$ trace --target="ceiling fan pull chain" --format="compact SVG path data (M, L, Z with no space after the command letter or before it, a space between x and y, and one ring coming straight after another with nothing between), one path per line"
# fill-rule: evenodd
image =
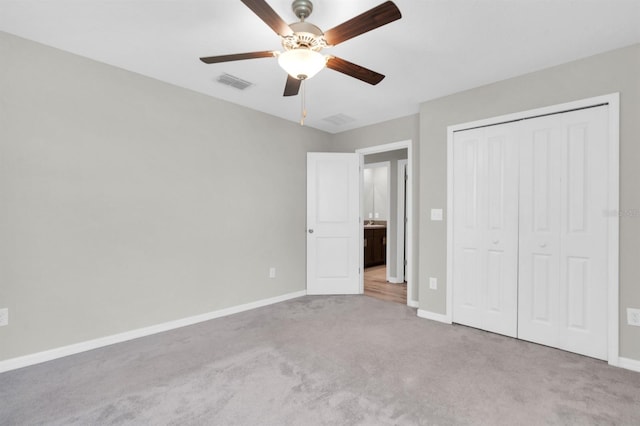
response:
M306 92L305 88L306 84L305 79L301 79L301 116L300 125L304 127L304 121L306 117L307 113L306 108L306 98L305 94Z

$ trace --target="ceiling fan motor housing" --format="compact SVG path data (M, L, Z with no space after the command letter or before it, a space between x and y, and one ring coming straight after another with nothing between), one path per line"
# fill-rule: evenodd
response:
M300 48L304 48L316 51L319 51L328 46L327 45L323 32L316 26L307 22L297 22L289 25L294 33L289 36L282 37L282 45L286 50L290 50Z
M313 10L313 5L311 1L307 0L294 0L292 3L292 9L295 15L302 21L309 17Z

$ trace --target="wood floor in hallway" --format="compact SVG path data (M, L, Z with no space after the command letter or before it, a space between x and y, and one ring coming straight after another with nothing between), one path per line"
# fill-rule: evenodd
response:
M364 269L364 295L387 301L406 304L407 300L407 286L406 282L401 284L394 284L386 281L386 265L381 265Z

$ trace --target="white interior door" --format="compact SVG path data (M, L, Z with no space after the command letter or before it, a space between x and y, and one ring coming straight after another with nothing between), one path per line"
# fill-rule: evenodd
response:
M603 106L522 121L520 201L519 321L518 334L519 338L602 359L607 359L607 274L608 256L606 211L608 204L607 192L608 160L608 106Z
M515 123L461 131L454 134L453 151L454 178L453 219L454 226L453 241L453 321L459 323L514 337L517 333L518 237L518 147Z
M307 293L312 295L327 294L360 294L359 270L361 251L359 244L359 233L362 228L359 218L360 201L359 196L359 155L354 153L308 153L307 160Z

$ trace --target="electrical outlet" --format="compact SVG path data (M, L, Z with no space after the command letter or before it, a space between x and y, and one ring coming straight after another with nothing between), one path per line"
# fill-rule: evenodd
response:
M270 267L269 272L269 278L275 278L276 276L276 268L274 267Z
M429 279L429 288L432 290L437 290L437 278L431 277Z
M627 309L627 317L628 325L639 326L640 326L640 309L628 308Z
M4 309L0 309L0 326L4 326L8 325L9 319L9 317L8 308L2 308Z

